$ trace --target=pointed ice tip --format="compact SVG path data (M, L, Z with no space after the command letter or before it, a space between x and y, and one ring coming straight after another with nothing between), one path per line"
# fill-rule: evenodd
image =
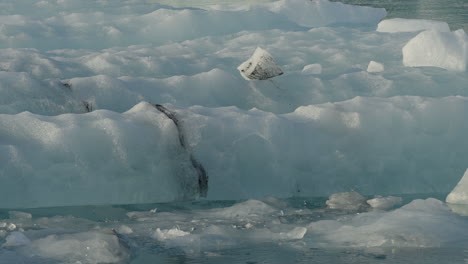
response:
M446 198L446 202L448 203L457 204L468 204L468 168L459 182Z
M275 62L273 58L270 53L263 49L257 46L257 48L251 57L246 61L237 67L242 77L247 80L264 80L278 76L283 74L283 72L280 68Z

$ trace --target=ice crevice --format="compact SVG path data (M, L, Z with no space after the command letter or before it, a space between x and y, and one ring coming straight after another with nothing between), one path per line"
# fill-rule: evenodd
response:
M208 176L206 171L202 164L195 158L193 153L191 153L185 139L182 126L179 120L176 116L175 112L171 111L166 107L160 104L154 104L154 107L173 121L177 129L179 137L179 141L182 147L188 152L190 157L190 161L193 167L196 171L198 176L198 185L199 193L200 197L206 197L208 190Z

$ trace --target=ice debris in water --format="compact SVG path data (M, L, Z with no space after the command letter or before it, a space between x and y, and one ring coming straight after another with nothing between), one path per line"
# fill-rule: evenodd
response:
M32 254L45 258L60 260L69 260L69 263L87 263L91 264L104 263L120 263L128 259L129 255L128 249L120 243L118 238L113 232L90 231L73 234L66 234L50 235L44 238L38 239L32 242L29 249Z
M153 234L153 237L159 241L163 241L173 239L179 237L190 235L190 233L188 232L183 231L178 228L174 228L165 230L161 230L160 228L157 228Z
M307 74L305 75L312 74L321 74L322 72L322 68L321 64L310 64L305 66L304 66L302 70L302 74Z
M283 74L283 72L280 68L275 62L271 54L265 50L259 47L257 48L251 57L246 61L239 65L237 69L239 70L242 77L248 80L264 80L272 78Z
M463 28L452 32L424 31L420 33L406 44L402 49L403 55L403 63L405 66L416 67L428 66L441 68L453 71L462 72L466 70L466 66L468 59L468 40Z
M395 18L391 19L387 19L383 20L378 24L377 29L378 32L386 32L390 33L401 32L410 32L426 30L430 30L444 32L450 32L450 29L447 23L442 21L437 21L421 19L412 19Z
M329 198L326 202L327 207L331 209L350 210L363 210L368 208L370 206L366 203L367 199L365 197L360 194L356 192L344 192L340 193L336 193L330 196Z
M455 187L449 194L446 198L446 202L448 203L457 204L468 204L468 168L461 179Z
M384 70L384 65L381 63L373 61L370 61L369 66L368 64L367 72L372 73L376 73L385 71Z
M466 239L468 232L468 223L465 218L459 216L451 212L450 208L442 202L432 198L425 200L415 200L408 204L398 209L389 212L375 211L359 214L349 218L338 220L325 220L314 222L308 225L308 232L314 236L318 235L330 245L334 246L357 247L383 247L401 248L404 247L438 247L450 244L458 244Z
M367 200L367 204L369 204L373 209L384 210L388 210L393 208L402 203L402 198L400 197L391 196L385 197L378 196L374 198Z
M26 245L30 243L31 242L22 232L14 231L15 232L11 232L6 238L6 242L1 246L6 247L13 247Z

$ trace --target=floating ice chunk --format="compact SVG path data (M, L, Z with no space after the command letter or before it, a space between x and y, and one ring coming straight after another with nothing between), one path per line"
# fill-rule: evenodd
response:
M372 208L382 210L387 210L393 208L397 205L398 205L402 203L402 198L400 197L389 196L387 197L378 197L371 199L367 200L367 202Z
M250 217L255 216L269 215L277 211L273 207L261 201L257 200L247 200L247 201L233 205L233 206L221 209L214 210L212 213L213 216L225 218Z
M132 234L133 232L133 230L129 227L126 225L122 225L118 227L116 231L120 234L129 235L127 234Z
M446 202L448 203L459 204L468 204L468 168L461 179L455 187L449 194L446 198Z
M157 212L157 208L155 208L148 211L138 212L140 211L130 212L129 212L126 214L129 218L134 219L145 218L155 216L153 215Z
M153 234L153 237L159 241L171 240L172 239L184 236L190 235L190 233L188 232L183 231L177 228L168 229L166 230L162 230L159 228L157 228Z
M367 72L372 73L376 73L385 71L384 70L384 65L380 63L374 61L370 61L369 66L368 64Z
M411 32L425 30L430 30L444 32L450 32L450 29L447 23L442 21L438 21L419 19L412 19L395 18L391 19L382 20L378 25L377 30L379 32L386 32L390 33L401 32Z
M12 231L16 229L18 227L13 223L9 223L6 227L6 228L8 231Z
M305 235L307 231L307 228L303 227L295 227L294 229L288 232L284 232L280 233L280 235L281 239L288 240L295 240L302 239Z
M6 242L1 246L6 247L13 247L26 245L30 243L31 241L21 232L13 231L15 232L11 232L6 238Z
M408 204L398 209L388 212L373 212L363 213L343 221L329 220L314 222L308 226L308 232L313 235L319 234L333 246L358 247L437 247L445 245L459 245L461 240L466 240L468 233L468 224L465 219L451 212L448 206L442 202L432 198L425 200L415 200Z
M332 209L351 210L361 210L365 209L369 206L366 202L367 199L358 193L356 192L344 192L342 193L336 193L330 196L329 198L326 202L328 208Z
M51 235L41 239L36 240L31 243L30 249L32 253L41 257L53 259L63 262L72 263L87 263L91 264L104 263L120 263L125 261L129 255L127 248L120 244L118 237L114 234L94 231L86 232L74 234L56 235Z
M468 58L467 37L463 29L451 32L423 31L407 43L402 49L403 55L403 65L413 67L429 66L442 68L454 71L465 71Z
M237 69L239 70L243 78L247 80L264 80L278 76L283 74L283 72L280 68L275 62L273 58L270 53L263 49L258 46L253 55L246 61L239 65Z
M322 66L319 64L310 64L303 67L302 74L310 75L311 74L321 74L322 72Z

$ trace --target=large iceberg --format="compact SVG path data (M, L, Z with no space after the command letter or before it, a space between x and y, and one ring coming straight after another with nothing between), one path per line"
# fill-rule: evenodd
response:
M235 107L211 108L199 106L180 108L170 105L164 106L176 115L181 126L179 131L170 118L149 103L141 103L122 114L104 110L78 115L70 114L48 117L25 113L14 115L0 115L1 163L0 174L3 178L1 207L12 207L106 203L133 203L169 201L197 197L200 193L199 173L191 160L193 155L209 176L208 199L236 199L274 195L284 197L298 194L308 196L325 195L353 188L368 194L443 192L449 191L457 180L457 176L465 167L466 156L454 153L462 153L467 146L460 140L468 131L468 127L463 119L468 110L468 100L464 97L430 98L411 97L377 98L358 97L349 101L301 107L292 113L279 115L254 109L246 112ZM180 144L181 135L186 143Z

